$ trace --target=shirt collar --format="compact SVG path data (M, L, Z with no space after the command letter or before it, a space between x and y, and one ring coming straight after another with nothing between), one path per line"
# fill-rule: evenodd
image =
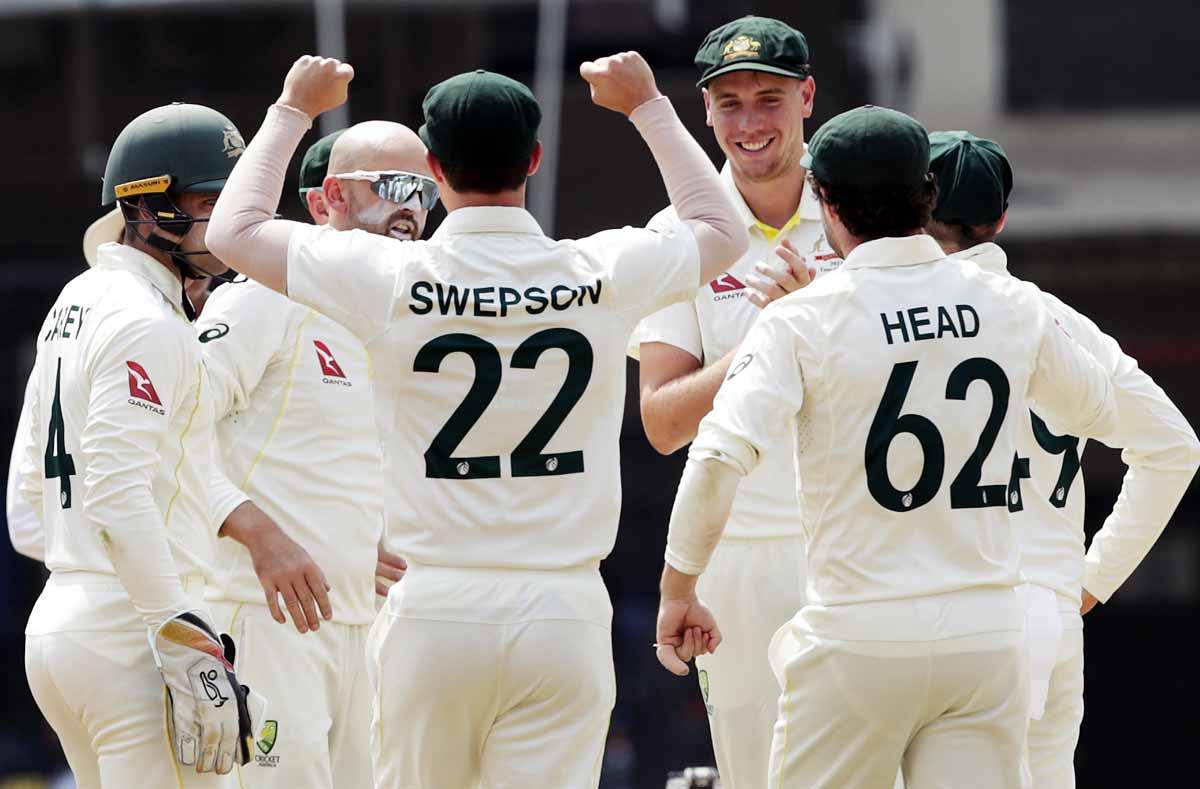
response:
M912 235L914 236L880 238L865 242L856 246L845 259L842 268L876 268L911 265L929 262L946 258L945 253L933 238L925 234Z
M455 235L475 233L509 233L533 235L545 235L536 220L525 208L503 206L477 206L459 208L449 212L433 236L434 239Z
M803 184L800 202L796 212L783 228L776 229L781 236L784 231L789 230L801 221L821 221L822 217L819 204L806 177ZM738 214L744 226L750 231L763 225L752 212L734 181L730 164L727 160L720 173L722 179L731 195ZM806 144L803 152L807 152Z
M985 242L949 255L951 259L969 260L975 263L984 270L992 273L1003 274L1008 274L1006 252L996 244L991 242Z
M182 307L183 289L181 282L161 263L146 253L127 245L116 242L105 242L96 249L96 268L128 271L148 281L157 289L180 316L187 320L187 316Z

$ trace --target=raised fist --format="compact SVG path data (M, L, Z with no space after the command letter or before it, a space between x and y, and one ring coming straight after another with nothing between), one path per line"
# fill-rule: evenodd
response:
M314 119L322 113L340 106L347 100L348 85L355 75L353 67L336 59L306 55L299 58L292 66L285 78L283 89L277 102L302 111Z
M640 105L661 95L657 88L652 70L639 53L629 51L580 64L580 75L590 84L592 101L596 104L627 116Z

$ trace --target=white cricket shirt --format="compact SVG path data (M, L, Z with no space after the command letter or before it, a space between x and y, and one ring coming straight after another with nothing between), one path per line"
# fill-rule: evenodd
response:
M357 625L373 622L377 549L383 531L382 454L375 422L370 362L361 341L336 322L253 281L222 285L209 299L195 328L212 382L221 468L235 487L217 495L229 511L247 496L313 557L328 579L334 622ZM263 604L263 592L247 550L234 540L224 538L218 542L219 568L209 593L213 598Z
M1030 396L1058 423L1086 432L1110 428L1114 412L1112 387L1102 369L1056 325L1036 287L961 263L949 263L932 237L919 236L878 239L856 247L839 270L770 305L747 338L692 448L693 455L716 453L742 469L753 469L791 419L795 419L801 510L807 546L809 603L823 607L935 595L976 588L1017 585L1019 552L1005 501L1013 467L1018 422L1025 419Z
M1055 590L1062 611L1079 611L1082 586L1104 602L1124 582L1155 542L1191 481L1200 451L1194 431L1165 393L1114 340L1086 317L1050 294L1042 293L1046 307L1072 338L1096 358L1112 380L1119 414L1114 430L1107 434L1061 435L1031 412L1018 422L1017 450L1019 458L1028 464L1028 475L1009 495L1022 554L1022 572L1027 581ZM1085 442L1090 437L1124 450L1122 456L1129 467L1120 499L1084 557L1084 480L1079 468ZM999 275L1010 276L1004 251L994 243L984 243L950 256Z
M100 246L97 266L77 276L63 288L39 331L36 360L27 400L31 429L21 465L21 490L45 528L45 564L54 574L79 573L117 577L105 549L104 534L134 522L165 529L175 565L187 588L210 573L216 541L208 478L213 454L212 408L198 343L180 304L182 287L166 268L140 251L114 242ZM106 591L88 599L48 599L45 592L30 618L27 633L79 629L141 629L145 627L127 598L117 599Z
M781 242L788 239L806 259L807 265L822 274L839 268L843 260L826 243L819 206L806 181L795 217L774 234L755 218L733 181L728 163L721 172L722 180L750 237L749 251L721 277L700 288L691 301L670 306L643 320L634 333L631 355L637 356L636 346L650 341L669 344L690 353L705 366L715 363L740 344L762 311L746 297L746 281L760 262L779 270L782 264L774 253ZM723 539L750 539L800 535L802 531L795 491L793 432L779 431L778 440L764 452L767 458L739 484ZM654 217L648 226L656 230L678 222L673 207L668 207Z
M619 439L625 392L625 348L638 320L673 301L690 298L699 282L699 251L687 226L662 232L631 228L606 231L577 241L548 239L527 210L507 207L470 207L452 211L430 240L405 242L361 232L307 228L293 233L288 256L288 296L337 320L364 341L375 365L377 419L384 442L385 508L394 549L416 563L447 566L553 569L596 565L613 547L620 508Z

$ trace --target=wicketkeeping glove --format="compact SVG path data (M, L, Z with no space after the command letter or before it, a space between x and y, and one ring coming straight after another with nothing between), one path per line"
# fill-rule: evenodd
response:
M250 759L254 733L248 703L249 689L238 682L233 666L235 655L234 643L228 634L218 635L198 611L187 611L177 615L150 632L150 644L157 665L168 692L170 737L178 761L184 765L194 765L197 772L229 773L235 763L246 764Z

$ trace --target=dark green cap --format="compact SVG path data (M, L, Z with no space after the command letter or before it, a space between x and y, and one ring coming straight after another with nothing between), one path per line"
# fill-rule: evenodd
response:
M325 136L309 147L302 160L299 175L299 193L302 199L309 190L322 188L323 182L326 176L331 152L335 142L346 131L342 129Z
M425 96L422 107L425 121L417 133L430 151L441 161L461 166L492 167L514 165L529 160L536 143L541 110L532 92L523 84L505 76L481 70L477 70L452 77L432 87Z
M696 53L694 61L702 73L697 87L704 87L714 78L733 71L749 70L802 79L810 76L809 49L803 33L780 21L768 17L746 16L721 26L710 32Z
M930 170L937 177L939 193L933 216L935 220L949 224L986 225L997 222L1006 210L1013 185L1012 169L1003 149L995 142L977 137L965 131L940 131L929 134L931 155Z
M922 182L929 171L929 139L926 131L919 122L902 112L877 106L866 105L838 115L826 122L811 139L800 164L822 182L863 187L886 185L915 186Z
M151 193L220 192L237 159L246 148L241 134L228 118L216 110L200 105L173 103L147 111L126 125L114 142L108 157L102 184L102 206L112 205L118 197L128 198Z

